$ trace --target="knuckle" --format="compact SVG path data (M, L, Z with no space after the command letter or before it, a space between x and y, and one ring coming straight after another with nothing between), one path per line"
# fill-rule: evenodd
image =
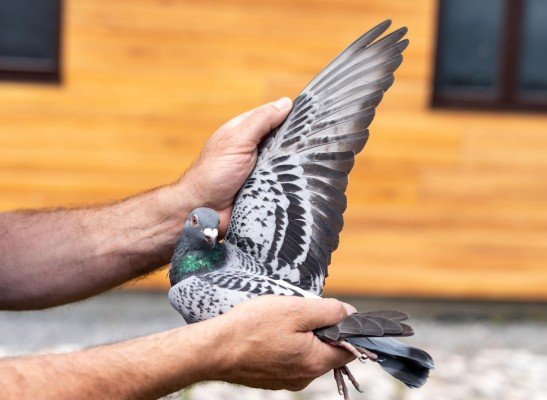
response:
M327 299L328 303L328 309L333 315L334 316L335 315L341 320L347 316L347 312L346 309L341 302L335 299Z

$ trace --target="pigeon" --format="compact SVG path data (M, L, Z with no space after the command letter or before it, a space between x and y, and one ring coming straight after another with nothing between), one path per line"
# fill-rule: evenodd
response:
M392 21L385 21L361 36L327 66L298 96L287 119L259 145L256 166L236 197L229 226L224 241L218 238L219 216L213 209L201 207L190 214L176 243L169 273L171 288L169 292L170 303L183 317L187 323L202 321L224 313L244 301L262 295L281 295L317 298L322 295L332 253L338 247L347 201L345 192L355 157L365 146L376 108L394 81L394 72L402 64L402 53L408 45L405 27L383 36ZM394 337L413 335L413 329L403 322L409 317L406 313L392 310L380 310L349 315L337 325L314 330L315 335L326 343L346 349L362 361L375 361L386 371L409 387L421 387L435 365L430 355L424 351L397 341ZM361 392L359 384L346 366L333 370L339 393L349 400L346 378Z

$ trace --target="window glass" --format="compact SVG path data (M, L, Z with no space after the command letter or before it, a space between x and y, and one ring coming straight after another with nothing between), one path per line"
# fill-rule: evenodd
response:
M519 87L520 95L528 99L538 97L547 98L547 0L527 0L525 6L523 26L523 41L521 49L522 53L521 58L519 82Z
M502 49L505 0L500 0L442 0L439 40L439 56L437 68L437 84L439 89L446 94L455 93L473 93L489 97L495 97L497 93L496 89L499 82L499 66Z
M59 16L61 4L60 0L0 0L0 70L4 71L17 72L21 71L26 72L38 71L43 72L53 71L58 68L59 26Z

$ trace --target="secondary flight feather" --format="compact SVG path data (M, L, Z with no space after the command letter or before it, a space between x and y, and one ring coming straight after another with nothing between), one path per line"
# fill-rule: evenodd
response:
M219 218L215 210L200 208L192 212L176 245L169 274L172 286L169 295L170 303L190 323L207 319L223 313L245 300L267 294L319 297L322 293L332 253L337 248L347 202L345 192L356 155L363 149L369 136L369 126L385 93L394 82L394 73L403 61L402 53L408 45L405 27L381 37L391 24L387 20L361 36L320 73L295 100L293 109L283 124L271 133L259 148L256 166L237 196L226 238L223 242L217 242ZM402 322L409 316L396 310L353 314L336 326L317 330L316 335L328 343L346 348L362 360L378 361L385 370L410 387L418 387L424 384L434 361L427 353L386 336L408 336L413 333L411 327ZM348 399L343 374L357 387L357 383L346 367L334 371L339 391Z

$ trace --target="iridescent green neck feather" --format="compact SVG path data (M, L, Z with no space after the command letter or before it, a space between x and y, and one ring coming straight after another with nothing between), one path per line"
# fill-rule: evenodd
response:
M190 251L185 254L182 258L180 262L180 266L181 272L189 273L206 270L209 271L214 270L218 262L222 260L223 253L219 248L215 248L210 251L205 252L201 251Z
M178 248L173 256L171 269L169 273L171 285L173 285L190 275L209 272L213 271L223 266L226 256L224 245L220 243L213 248L196 250L185 248Z

